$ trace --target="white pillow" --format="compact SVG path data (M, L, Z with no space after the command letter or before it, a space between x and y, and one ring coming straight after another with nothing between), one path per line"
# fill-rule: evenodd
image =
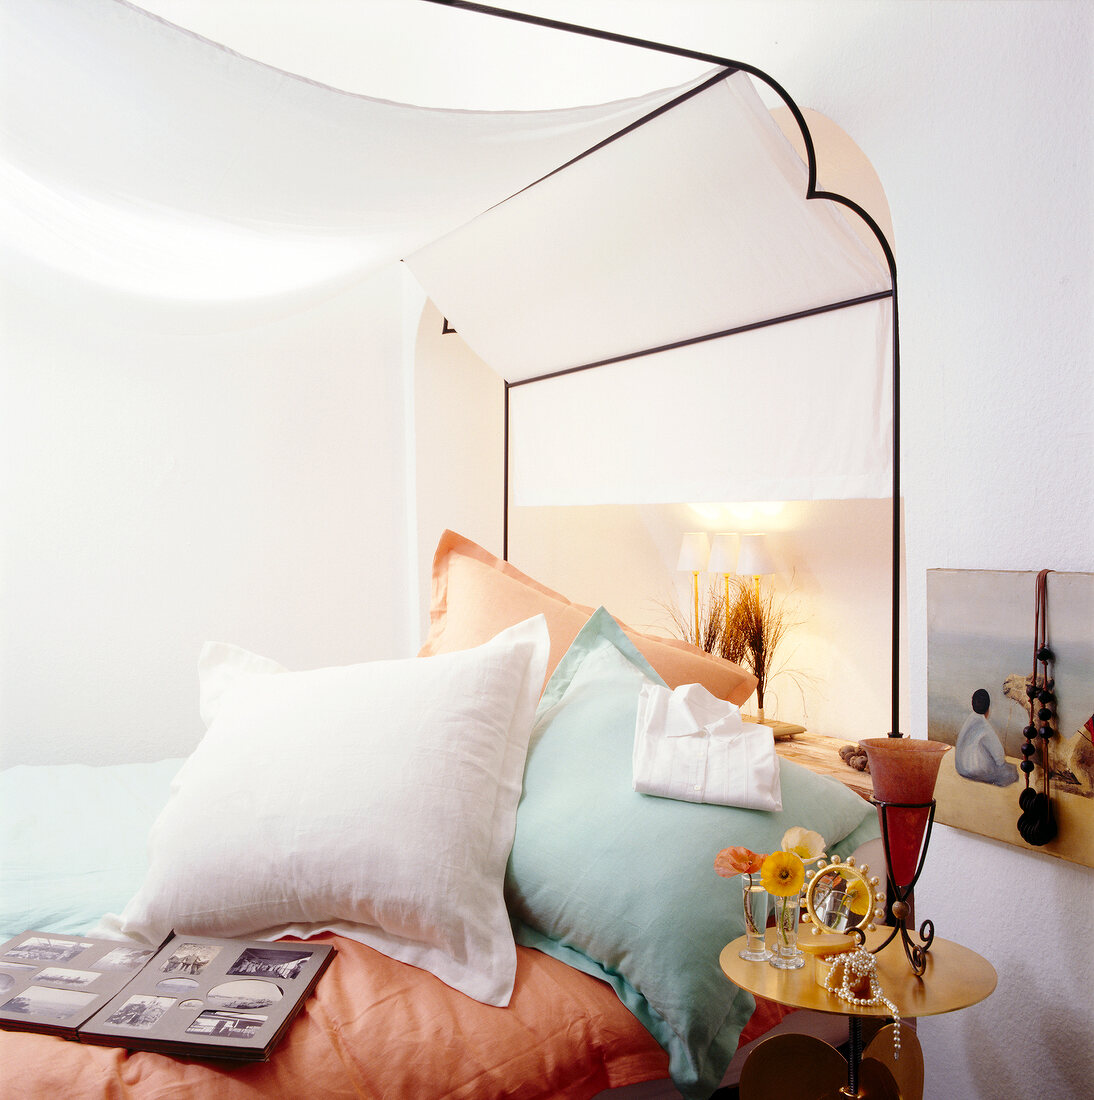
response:
M172 795L149 835L149 873L113 928L126 937L157 943L169 932L271 939L331 930L431 972L449 985L484 1003L505 1006L512 992L517 955L502 892L528 742L550 646L546 621L541 615L509 629L475 650L295 673L229 645L207 645L201 660L202 708L211 726L172 784Z

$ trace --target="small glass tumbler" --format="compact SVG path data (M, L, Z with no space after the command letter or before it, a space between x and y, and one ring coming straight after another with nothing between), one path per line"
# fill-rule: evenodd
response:
M801 894L798 892L787 897L776 896L774 900L775 930L774 944L775 950L769 964L776 968L789 970L801 968L805 963L804 955L798 946L798 937L801 901Z
M766 961L772 958L772 953L765 944L765 932L767 921L769 894L760 883L759 875L744 873L742 877L743 893L743 908L747 940L745 945L739 953L740 958L749 961Z

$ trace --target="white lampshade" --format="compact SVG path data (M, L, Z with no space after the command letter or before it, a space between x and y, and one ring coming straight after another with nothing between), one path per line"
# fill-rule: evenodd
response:
M715 535L712 545L708 566L709 572L724 574L734 574L737 570L738 544L738 538L736 534L723 532Z
M706 570L710 552L710 542L706 532L688 532L683 535L679 557L676 570L690 572L700 572Z
M765 536L759 533L740 535L740 547L737 562L737 573L744 576L759 576L777 572L775 563L766 545Z

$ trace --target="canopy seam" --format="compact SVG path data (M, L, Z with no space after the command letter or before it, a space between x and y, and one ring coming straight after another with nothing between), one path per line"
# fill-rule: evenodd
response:
M511 388L570 375L604 366L611 365L718 339L724 338L784 323L832 312L894 297L894 292L892 288L870 294L823 305L792 313L746 323L742 325L649 348L634 351L592 362L506 383L507 388Z

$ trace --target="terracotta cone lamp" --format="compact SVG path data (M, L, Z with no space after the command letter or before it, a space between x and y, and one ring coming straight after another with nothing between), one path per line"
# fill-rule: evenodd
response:
M895 885L905 887L911 884L916 872L923 840L930 815L936 781L942 755L951 747L940 742L900 737L892 738L863 739L860 743L867 753L875 801L893 805L887 809L890 856L890 871ZM879 818L887 812L879 806Z
M896 898L891 908L898 924L889 940L900 931L909 958L916 973L922 973L926 964L926 954L934 934L933 924L927 919L920 928L921 945L911 941L905 922L910 910L908 900L921 871L935 809L934 791L941 758L951 747L941 742L901 737L864 739L860 743L867 755L883 837L889 873Z

